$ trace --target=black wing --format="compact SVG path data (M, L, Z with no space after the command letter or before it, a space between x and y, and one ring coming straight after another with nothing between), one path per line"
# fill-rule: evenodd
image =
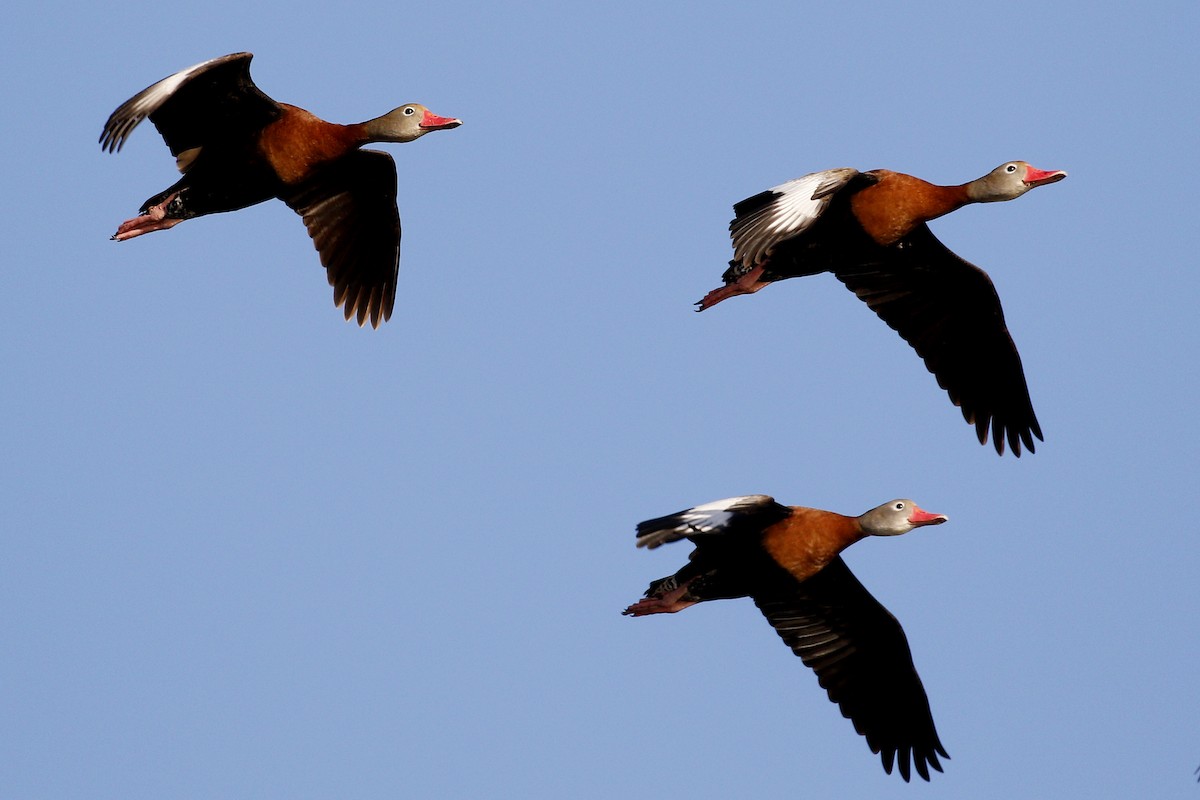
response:
M175 156L220 138L237 138L259 130L279 116L280 106L255 86L249 74L250 53L237 53L209 60L179 72L152 85L118 107L106 122L100 138L101 149L118 152L134 128L146 117L150 118Z
M929 766L941 772L938 755L949 758L938 737L924 688L914 667L908 642L898 621L867 591L838 556L819 573L799 584L782 570L767 588L756 587L750 595L786 644L816 673L820 684L874 751L880 754L885 770L890 774L898 753L899 771L906 782L910 779L910 759L920 777L929 781Z
M980 443L986 443L990 424L994 447L1002 455L1006 439L1015 456L1021 455L1022 442L1029 453L1035 451L1033 438L1044 439L1031 402L1019 353L1007 328L998 295L987 273L950 252L923 223L906 237L890 247L870 247L860 251L853 264L839 264L833 273L916 350L968 422L975 425Z
M398 271L401 228L397 202L397 173L391 156L381 151L358 150L319 170L295 190L281 197L286 204L302 216L333 287L335 306L343 306L346 320L356 316L360 326L369 318L373 328L390 318L394 304Z

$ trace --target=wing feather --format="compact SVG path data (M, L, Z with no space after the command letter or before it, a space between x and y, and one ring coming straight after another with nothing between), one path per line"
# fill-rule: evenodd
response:
M819 683L881 759L888 774L897 756L902 777L908 782L913 767L924 780L929 780L929 768L942 771L938 756L950 758L939 740L923 685L915 669L907 639L898 621L868 592L839 557L814 576L800 583L781 570L774 580L755 588L750 596L786 644L816 673Z
M789 515L792 510L778 503L771 497L764 495L750 495L729 498L705 504L662 517L640 522L637 527L637 546L653 549L665 544L687 538L734 535L742 531L757 532Z
M1006 443L1018 457L1024 449L1035 452L1034 438L1043 438L1032 404L1019 353L1006 325L999 297L987 273L950 252L924 224L893 246L868 248L865 255L835 267L835 275L917 351L954 404L961 407L964 418L975 426L980 443L986 443L990 426L994 448L1002 454Z
M101 148L109 152L119 151L135 127L145 118L150 117L175 157L223 136L234 137L262 128L280 114L279 105L256 87L249 75L250 53L235 53L206 61L183 70L153 84L118 107L107 120L100 137Z
M390 318L394 305L398 271L401 228L397 202L397 177L394 162L389 154L373 150L358 150L318 171L294 191L282 197L288 206L301 215L317 250L334 292L335 306L342 306L346 320L354 318L361 327L369 320L373 328Z
M734 261L749 269L766 259L777 244L795 238L809 228L818 220L829 204L833 195L861 173L851 168L838 168L811 174L789 181L735 204L735 218L730 224L730 233L734 249Z

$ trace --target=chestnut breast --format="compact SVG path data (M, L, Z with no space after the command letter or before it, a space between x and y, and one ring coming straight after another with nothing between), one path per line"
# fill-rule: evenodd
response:
M342 157L362 143L351 127L327 122L303 109L285 104L280 104L283 112L280 117L264 128L259 136L259 149L263 157L285 184L294 184L306 179L316 165Z
M803 581L821 570L844 549L864 536L857 519L832 512L795 506L789 517L763 530L762 547L775 561L798 580Z
M960 186L947 187L934 185L913 176L884 170L875 170L871 174L881 177L879 181L862 189L851 198L851 211L866 233L878 244L886 246L894 243L912 231L917 225L955 210L968 202L965 188Z

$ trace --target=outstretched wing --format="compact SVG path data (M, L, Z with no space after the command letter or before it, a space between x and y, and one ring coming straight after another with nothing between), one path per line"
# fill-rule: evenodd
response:
M394 162L389 154L373 150L358 150L317 171L292 192L282 197L289 207L301 215L327 272L329 282L334 288L335 306L343 306L346 320L356 317L361 327L369 317L373 329L390 318L394 304L398 271L401 228L397 204L397 176Z
M637 527L637 546L652 549L680 539L735 534L743 530L757 532L791 514L791 509L778 503L771 497L764 495L751 495L729 498L712 502L662 517L640 522Z
M174 74L150 86L117 108L108 119L100 137L101 148L110 152L119 151L134 128L146 117L150 118L175 156L223 137L235 137L260 129L279 116L280 106L257 88L248 74L252 53L235 53L206 61Z
M817 675L820 684L865 739L873 752L880 753L884 768L890 774L898 755L900 774L908 782L912 765L923 779L929 780L929 766L941 772L938 755L949 758L938 737L924 688L914 667L907 639L898 621L856 579L839 556L816 575L800 583L782 571L750 595L783 640Z
M990 424L994 447L1002 455L1006 440L1015 455L1020 456L1022 443L1029 452L1034 452L1034 438L1044 438L1034 413L1019 353L1007 328L997 292L986 273L949 251L923 223L892 247L867 247L855 262L837 265L835 275L917 351L968 422L975 425L980 443L986 443Z

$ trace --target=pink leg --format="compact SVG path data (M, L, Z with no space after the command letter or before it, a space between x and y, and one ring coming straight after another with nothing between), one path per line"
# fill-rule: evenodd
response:
M686 592L688 586L684 585L658 597L647 597L628 607L622 614L636 617L659 613L675 613L693 605L698 601L681 599Z
M111 239L118 241L123 241L143 234L168 229L184 220L166 218L166 208L179 194L174 192L161 203L148 209L146 214L123 222Z
M756 292L770 283L769 281L760 281L763 271L763 266L757 266L733 282L710 292L698 303L698 311L704 310L730 297L745 294Z

